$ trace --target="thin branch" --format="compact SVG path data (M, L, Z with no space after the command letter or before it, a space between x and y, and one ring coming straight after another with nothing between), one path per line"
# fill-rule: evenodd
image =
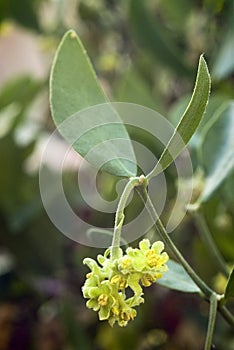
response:
M210 308L208 325L206 337L205 346L204 350L210 350L212 345L212 341L215 324L217 311L217 303L218 305L217 295L214 293L210 298Z

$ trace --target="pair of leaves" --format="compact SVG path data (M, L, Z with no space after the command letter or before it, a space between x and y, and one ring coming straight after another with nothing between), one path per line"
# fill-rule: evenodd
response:
M95 166L99 163L102 165L101 169L115 175L128 177L136 176L137 170L135 157L131 142L125 127L117 113L108 101L98 82L90 61L82 44L74 31L68 31L63 38L57 52L53 66L51 76L51 104L52 114L56 125L61 133L73 147L80 154L86 158L93 149L97 149L89 161ZM188 142L197 128L204 113L209 95L210 89L210 76L204 59L201 55L200 59L195 87L191 100L174 133L168 143L158 163L149 176L154 176L169 166L182 150ZM120 140L125 140L124 144L121 148L123 155L119 151ZM108 160L108 153L112 154L112 160ZM92 109L86 110L91 106L100 105Z

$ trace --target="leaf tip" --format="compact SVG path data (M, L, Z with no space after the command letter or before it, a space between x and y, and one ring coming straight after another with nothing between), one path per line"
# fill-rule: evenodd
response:
M72 29L69 30L63 35L60 45L62 45L62 43L68 39L78 39L76 32Z
M204 57L204 53L203 52L200 56L199 61L199 66L200 70L202 68L204 68L209 78L210 81L210 76L208 68L206 61Z
M68 33L71 39L75 39L77 36L75 31L74 30L70 30Z

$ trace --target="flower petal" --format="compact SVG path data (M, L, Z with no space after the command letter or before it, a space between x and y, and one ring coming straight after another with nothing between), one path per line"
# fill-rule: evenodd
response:
M102 292L99 287L91 287L89 290L89 294L90 298L97 298L101 293Z
M146 267L146 260L144 255L139 254L139 256L135 257L135 258L132 263L133 267L135 271L140 272Z
M106 259L105 257L99 254L97 257L97 259L100 265L103 265Z
M140 275L141 274L135 273L130 275L129 274L128 283L129 287L134 291L135 295L140 296L142 293L142 289L139 283Z
M160 254L164 249L164 243L161 241L157 241L155 242L154 242L152 246L152 250L156 251L155 252L155 253Z
M98 314L99 314L99 319L101 320L105 320L109 318L110 314L110 308L107 304L107 306L101 307L101 308Z
M159 262L161 263L159 264L165 264L169 259L169 257L167 253L165 252L163 252L160 256Z
M144 251L148 250L150 247L150 243L149 239L143 239L139 244L139 248Z
M93 309L94 311L98 311L100 307L100 306L97 301L96 299L91 299L87 301L86 305L89 309Z

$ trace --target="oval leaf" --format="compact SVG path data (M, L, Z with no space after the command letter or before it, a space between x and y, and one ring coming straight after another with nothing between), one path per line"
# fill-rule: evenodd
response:
M198 202L205 202L228 176L234 168L234 101L230 101L222 106L220 108L214 116L207 127L202 136L202 141L200 147L200 155L206 174L205 183L202 194L198 200Z
M188 106L177 126L173 134L154 169L152 171L148 176L148 178L155 176L165 169L170 165L183 149L189 141L195 132L204 114L208 100L210 92L210 86L211 84L209 72L205 61L202 55L199 61L198 71L195 86L192 97Z
M120 118L108 101L98 82L94 71L84 48L81 42L74 31L68 31L64 36L60 44L56 54L51 73L50 86L50 97L52 114L54 121L60 132L74 149L96 167L115 175L131 177L136 175L136 167L135 156L129 136Z
M196 285L184 269L180 264L172 260L169 260L167 264L168 266L168 270L163 276L163 277L157 280L157 283L163 286L174 290L191 293L199 293L200 291L199 287Z

